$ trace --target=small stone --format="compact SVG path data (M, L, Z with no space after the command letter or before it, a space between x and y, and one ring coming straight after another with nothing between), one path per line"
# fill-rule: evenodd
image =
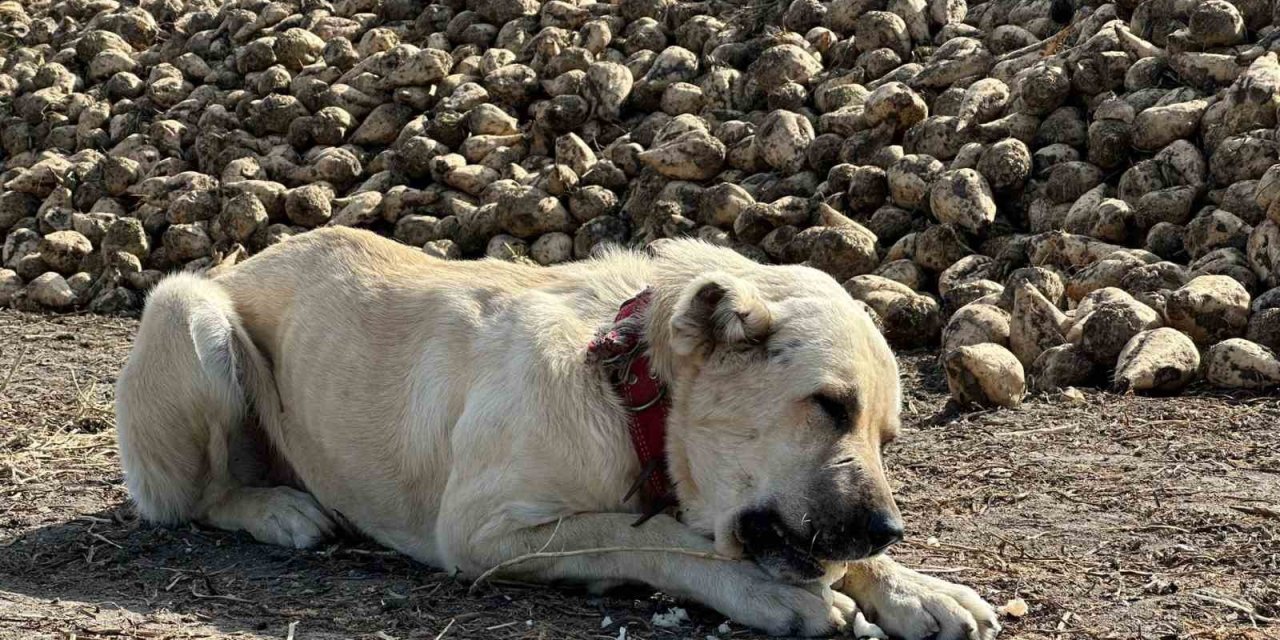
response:
M929 114L928 108L923 98L908 86L900 82L888 82L872 91L865 100L865 118L871 127L886 123L899 130L907 129L923 121Z
M999 265L990 257L978 254L974 254L958 260L939 274L937 286L939 293L945 298L953 288L968 281L988 278L999 270Z
M1183 286L1189 281L1190 277L1187 268L1172 262L1163 261L1134 267L1121 279L1120 288L1133 295L1146 292L1165 290L1175 290Z
M409 214L401 217L397 221L393 235L396 240L414 246L424 246L427 242L438 239L440 220L433 216Z
M846 203L851 210L858 211L866 211L875 210L885 204L888 194L888 184L886 172L882 168L871 166L859 166L841 165L850 169L842 175L849 180L846 189Z

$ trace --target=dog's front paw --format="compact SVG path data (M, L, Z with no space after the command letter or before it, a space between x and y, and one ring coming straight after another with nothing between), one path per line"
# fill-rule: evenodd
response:
M866 617L892 636L904 640L993 640L1001 629L995 610L972 589L912 571L885 558L870 560L868 566L858 567L859 563L852 564L842 590L854 599Z
M774 636L801 637L826 636L844 629L848 620L852 620L856 605L848 596L834 591L829 587L816 583L810 586L796 586L773 580L761 571L752 569L746 570L750 577L738 583L742 588L726 590L715 607L736 622L756 628Z

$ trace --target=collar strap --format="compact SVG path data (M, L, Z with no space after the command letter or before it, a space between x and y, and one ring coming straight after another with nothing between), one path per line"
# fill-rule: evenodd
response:
M653 372L643 336L643 315L652 300L652 289L647 289L622 304L610 329L589 342L588 352L599 358L611 375L611 383L628 414L628 429L630 438L641 467L641 474L623 498L624 503L639 493L644 514L633 526L637 526L677 503L668 474L665 445L666 423L670 406L665 387Z

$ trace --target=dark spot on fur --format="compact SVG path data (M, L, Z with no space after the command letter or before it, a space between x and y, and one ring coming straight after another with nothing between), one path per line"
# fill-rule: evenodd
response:
M790 365L793 359L790 353L784 349L774 348L769 348L767 354L769 360L776 362L782 365Z
M803 341L793 338L780 344L774 343L767 345L767 355L769 359L777 362L783 365L789 365L793 360L793 352L798 349L803 345Z

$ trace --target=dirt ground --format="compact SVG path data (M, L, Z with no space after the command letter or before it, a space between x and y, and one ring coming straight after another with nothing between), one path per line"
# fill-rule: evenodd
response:
M972 586L997 606L1019 597L1030 606L1025 617L1005 617L1006 638L1280 638L1280 397L1227 396L1202 389L1180 398L1137 398L1098 393L1035 399L1021 410L959 415L946 408L945 385L930 354L903 354L907 399L906 429L887 457L910 533L894 554L909 565ZM318 550L300 552L253 543L247 536L195 528L163 529L139 523L127 503L114 445L110 390L136 327L134 320L75 315L56 317L0 312L0 638L575 638L615 638L626 625L628 638L749 638L755 635L704 609L688 606L691 620L674 629L654 627L650 619L674 605L668 598L639 589L596 599L580 593L506 584L486 588L473 597L462 582L364 542L346 540Z

